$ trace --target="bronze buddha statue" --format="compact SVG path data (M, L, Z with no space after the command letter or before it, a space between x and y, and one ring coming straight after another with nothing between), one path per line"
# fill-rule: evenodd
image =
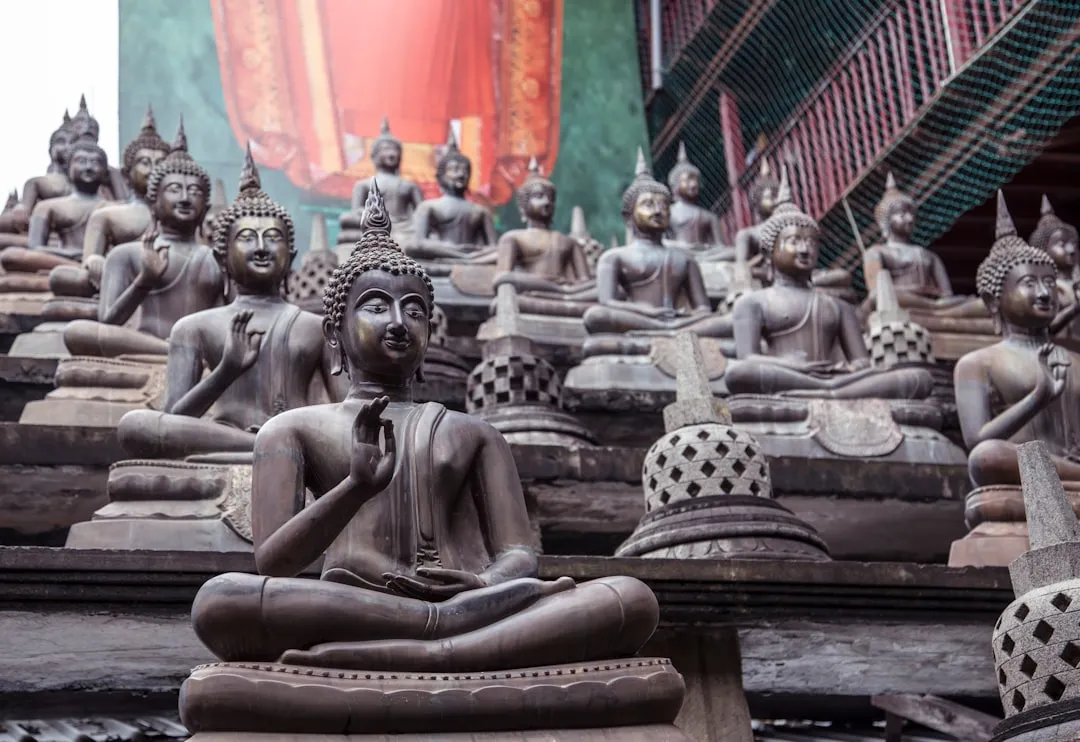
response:
M997 238L990 252L977 271L977 289L1004 336L997 344L968 353L958 361L954 373L957 405L964 441L969 450L969 472L974 485L1020 485L1017 447L1026 441L1043 440L1067 489L1080 490L1080 378L1070 367L1080 367L1080 356L1053 343L1050 328L1058 313L1057 270L1054 258L1047 252L1033 247L1019 238L999 191Z
M737 232L735 239L735 259L738 265L743 266L745 271L759 280L769 280L769 266L761 243L760 234L761 225L770 217L775 207L780 184L778 179L773 175L768 160L762 157L759 170L759 174L752 185L748 195L755 222L752 226L744 227Z
M773 214L761 226L758 233L766 257L770 258L775 280L770 287L745 294L736 301L732 312L738 361L728 365L724 379L731 394L794 394L835 399L875 398L890 399L922 399L932 392L933 378L925 368L873 369L853 306L812 285L812 275L818 259L820 229L816 221L793 205L784 170ZM768 355L761 353L762 340L768 345Z
M886 242L868 248L863 258L865 278L870 300L875 292L878 273L884 269L890 273L895 291L901 307L913 311L917 315L928 314L943 318L986 318L986 307L978 297L954 295L943 261L929 249L911 242L915 227L916 209L914 200L898 188L891 171L887 177L885 193L875 209L875 218ZM939 329L931 325L928 329Z
M466 262L483 259L494 263L494 250L497 240L492 214L487 208L469 201L465 198L472 171L471 160L458 149L456 140L451 130L445 151L437 164L436 175L442 194L439 198L425 200L417 206L413 216L414 235L411 242L405 244L404 249L410 257L426 261Z
M1045 194L1042 199L1041 215L1036 227L1029 238L1029 244L1048 253L1053 259L1058 270L1057 291L1059 316L1051 326L1050 333L1060 342L1064 343L1072 350L1080 350L1080 323L1072 317L1064 318L1061 314L1077 303L1077 292L1080 287L1080 263L1078 259L1078 231L1076 227L1063 221L1055 213L1048 198Z
M358 181L354 187L350 210L342 214L339 221L340 229L339 242L356 242L359 238L360 221L372 182L377 182L390 216L393 236L399 244L407 244L413 237L413 215L424 199L419 185L400 176L403 147L402 142L392 135L388 119L383 118L379 135L371 144L371 158L377 173L371 178Z
M632 239L628 245L607 250L598 259L596 277L599 305L588 309L583 316L589 334L673 335L678 330L691 330L700 336L718 338L731 336L730 318L713 315L697 261L686 250L664 247L663 238L669 227L672 197L669 189L654 179L639 148L635 179L623 194L621 213L631 231Z
M149 107L138 135L128 143L123 152L121 173L132 195L128 202L107 205L93 211L86 225L82 246L82 267L59 266L50 273L50 290L57 296L93 296L100 285L102 271L107 253L113 246L133 241L143 234L150 225L151 209L147 197L148 179L153 170L168 154L170 147L158 134L152 111Z
M134 410L121 419L117 435L126 451L138 458L183 458L195 454L252 451L257 430L276 414L316 402L308 396L312 380L317 374L333 399L340 399L337 378L331 374L330 355L322 341L320 317L285 301L282 290L295 254L295 223L286 210L263 192L258 171L249 159L241 176L237 200L216 218L213 250L237 296L231 303L185 315L176 322L169 337L164 411Z
M225 288L221 270L211 249L198 241L198 231L207 210L210 188L209 175L188 155L186 138L181 127L168 156L153 169L147 180L147 198L152 210L151 223L140 240L116 246L107 255L102 271L98 321L78 320L71 322L64 331L64 341L71 354L80 356L167 355L167 339L176 321L189 314L218 305L222 302ZM124 327L138 310L137 327Z
M674 197L674 202L671 207L670 223L667 244L673 247L679 247L703 254L702 259L730 261L735 258L734 249L722 244L720 221L716 215L699 205L701 185L701 171L689 161L684 142L680 142L676 164L668 174L668 185Z
M644 584L633 578L611 577L576 585L568 578L541 582L522 490L510 447L496 430L478 418L412 400L412 382L424 359L434 298L432 284L423 268L399 250L390 237L390 220L373 187L363 221L363 238L326 288L323 331L338 371L348 375L349 393L343 402L289 410L270 419L256 434L251 505L257 574L225 574L202 585L191 609L195 633L218 657L229 662L270 662L345 670L379 668L379 672L458 672L485 671L633 655L653 632L659 616L656 599ZM190 721L200 712L194 701L201 688L193 679L182 695L181 716ZM323 555L322 580L297 579L297 575ZM314 494L314 504L305 507L305 490Z
M74 140L71 118L65 110L63 124L51 134L49 142L49 152L50 162L45 175L30 178L23 185L23 198L0 216L0 248L11 246L26 247L28 243L27 236L30 214L37 201L67 195L72 191L68 177L68 167L71 146Z
M75 260L81 255L84 232L91 213L105 203L100 192L108 180L108 164L106 154L89 135L85 135L72 145L68 173L72 191L69 195L38 201L31 214L27 248L9 247L0 252L0 264L9 275L0 280L0 288L10 291L27 290L18 274L24 274L28 277L51 270L60 265L76 266ZM49 246L49 237L54 233L59 237L59 245ZM48 290L48 279L43 275L44 282L37 290Z
M536 160L531 158L528 175L516 193L517 205L526 224L525 228L507 231L498 241L494 286L505 284L513 285L520 296L534 292L550 300L570 299L587 302L596 298L595 283L590 274L588 263L581 245L577 240L552 229L556 195L555 185L541 173Z

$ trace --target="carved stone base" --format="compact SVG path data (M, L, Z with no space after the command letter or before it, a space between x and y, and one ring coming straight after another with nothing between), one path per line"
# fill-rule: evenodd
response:
M676 362L673 337L624 336L590 335L585 351L586 359L568 372L564 384L567 389L576 392L619 389L648 392L674 392ZM722 378L727 364L724 345L712 338L700 338L700 342L712 390L715 394L724 395L728 392ZM606 344L625 346L626 354L603 353L591 354L590 346L594 350Z
M40 401L31 402L26 405L20 418L20 423L31 424L115 427L126 412L136 409L160 409L164 388L166 356L139 356L118 358L74 357L62 359L57 368L56 378L57 388Z
M35 327L32 331L20 334L14 340L8 354L15 357L28 358L66 358L70 356L63 338L63 332L68 323L64 321L45 321Z
M1019 713L998 725L990 742L1076 742L1080 737L1080 700L1074 699Z
M49 291L29 291L23 292L0 293L0 314L11 314L40 316L45 305L53 296ZM47 275L45 281L47 287Z
M966 464L966 454L940 432L944 422L941 411L934 402L871 399L855 400L834 400L758 395L736 395L727 400L734 424L757 439L767 454L773 457L880 459L910 463L947 465Z
M964 538L954 541L951 546L948 563L949 567L1006 567L1029 548L1028 530L1026 522L1004 523L987 522L975 526Z
M486 739L526 739L580 742L618 739L627 742L687 742L691 739L671 725L682 704L685 682L668 660L638 658L606 662L542 667L494 673L424 674L340 671L273 664L223 663L196 668L181 687L179 707L182 723L200 740L278 740L284 734L319 740L351 738L361 740L393 740Z
M65 547L72 548L165 550L170 551L251 551L250 499L251 495L251 466L243 464L209 464L175 461L128 460L119 462L110 467L107 490L110 503L96 511L90 521L72 525Z
M528 338L541 347L558 346L580 349L587 336L582 319L578 317L561 317L522 313L516 319L516 331L521 335ZM500 334L496 318L492 317L483 323L477 331L477 339L483 341L491 340Z

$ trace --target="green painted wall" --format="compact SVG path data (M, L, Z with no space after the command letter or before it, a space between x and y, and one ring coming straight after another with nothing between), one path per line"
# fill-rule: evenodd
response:
M592 234L606 245L611 235L623 236L618 202L632 175L636 149L647 146L632 4L622 0L565 0L560 142L557 164L551 177L559 188L556 227L567 230L572 206L584 207ZM169 141L182 112L192 155L216 178L223 178L230 198L234 195L244 152L230 129L223 96L209 2L197 0L120 0L120 136L123 144L136 134L148 103L153 106L161 134ZM324 210L334 216L348 205L300 190L280 172L263 170L264 189L293 212L298 225L298 248L306 250L311 211ZM512 202L496 214L499 229L513 228L521 222ZM336 229L336 219L329 220L332 231Z

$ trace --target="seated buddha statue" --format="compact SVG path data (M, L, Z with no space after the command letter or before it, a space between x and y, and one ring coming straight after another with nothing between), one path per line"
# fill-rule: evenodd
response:
M874 295L878 273L883 269L889 272L901 307L915 312L917 321L920 315L930 315L942 318L986 318L986 307L978 297L954 295L943 261L927 248L911 243L916 217L914 200L898 188L894 176L889 172L885 193L875 209L875 217L886 242L868 248L864 256L864 273L870 301ZM928 326L931 331L939 328Z
M85 97L81 95L78 110L71 120L72 141L76 141L87 136L98 142L100 130L99 122L89 113ZM108 182L103 188L102 197L110 201L125 201L128 196L127 186L119 169L113 166L109 166Z
M731 337L730 318L717 316L712 313L698 264L688 251L663 246L663 237L669 228L672 197L669 189L654 179L639 149L635 178L623 195L621 213L631 232L630 244L605 251L598 260L596 278L599 305L588 309L584 315L585 328L592 335L604 333L646 335L668 335L684 329L693 331L701 337Z
M77 266L76 259L81 255L83 238L87 222L92 212L106 203L99 190L107 183L108 167L106 154L90 136L84 136L72 146L69 167L69 180L73 189L69 195L38 201L31 215L27 248L9 247L0 252L0 263L7 275L0 279L0 288L9 291L33 290L20 279L49 271L60 265ZM55 233L59 239L59 245L49 246L49 237ZM43 275L44 283L38 290L47 290L48 277Z
M212 250L198 241L198 231L207 210L210 187L209 175L188 155L186 138L180 130L168 156L156 165L147 179L147 198L152 210L151 224L140 240L116 246L108 254L103 265L97 321L75 320L64 329L64 341L70 353L77 356L166 355L168 351L167 339L176 321L189 314L218 305L223 300L224 286L222 274ZM136 327L124 327L138 310Z
M1080 368L1080 356L1054 343L1049 330L1059 308L1056 287L1058 273L1053 256L1020 240L999 191L997 240L977 271L976 287L1003 335L999 343L965 354L954 369L956 401L964 441L970 452L968 462L970 478L975 486L1021 484L1016 450L1021 443L1037 440L1045 442L1059 475L1069 489L1080 489L1080 443L1075 436L1080 427L1080 376L1072 368Z
M1076 227L1063 221L1055 213L1048 198L1045 194L1042 199L1041 216L1029 239L1030 245L1048 253L1054 261L1058 271L1057 294L1059 313L1050 329L1050 334L1073 350L1080 350L1080 325L1075 318L1075 310L1069 311L1077 305L1077 293L1080 288L1080 263L1078 259L1078 231Z
M213 250L235 290L233 302L183 316L174 324L169 340L164 411L135 410L123 415L118 428L119 440L129 454L139 458L184 458L192 454L252 451L257 430L275 414L315 402L308 397L313 376L320 375L325 389L336 389L338 379L331 374L330 356L321 337L322 318L284 301L282 287L296 253L294 219L262 190L258 171L249 160L241 177L238 199L216 217Z
M379 135L371 144L371 159L377 173L371 178L358 181L354 187L350 211L343 213L340 218L339 243L355 243L359 238L359 227L364 207L373 182L377 182L390 216L393 235L400 244L407 244L413 237L413 215L423 200L423 193L416 183L400 175L403 147L401 141L392 135L388 119L383 118Z
M507 231L498 241L494 286L506 284L515 286L520 310L526 312L580 315L596 298L595 282L590 275L588 263L579 241L552 229L556 195L555 185L541 174L536 159L531 158L528 175L515 195L526 228Z
M411 242L405 244L405 250L410 257L427 261L457 262L484 259L494 263L494 250L497 238L492 215L488 209L465 198L472 171L471 161L458 148L455 138L451 130L445 151L437 164L436 177L442 194L439 198L425 200L417 206L413 216L414 235Z
M107 253L113 246L133 241L143 234L150 225L151 213L147 197L148 179L155 166L168 154L170 147L158 134L152 111L149 107L139 134L127 144L122 154L122 174L132 195L128 202L107 205L92 211L86 224L82 248L82 263L81 267L59 266L50 273L49 287L54 295L88 297L93 296L100 285L101 273Z
M899 367L883 370L872 367L853 306L812 285L812 274L818 260L820 231L817 222L793 204L784 170L773 214L760 227L759 238L772 267L775 282L769 287L742 295L735 303L732 311L737 359L726 368L725 381L730 393L785 394L841 399L872 397L886 399L923 399L932 392L933 378L925 368ZM761 353L762 340L767 344L768 354Z
M45 175L32 177L26 181L23 187L23 199L0 216L0 249L11 246L26 247L28 243L27 236L30 214L37 201L68 195L72 191L68 177L68 164L70 157L70 149L74 139L71 118L65 110L63 124L50 136L49 147L50 162Z
M326 287L323 332L338 371L348 375L348 396L341 402L287 410L265 423L255 437L251 511L256 574L224 574L203 584L191 608L195 634L221 660L395 672L472 672L630 656L644 644L658 623L658 605L650 589L632 577L609 577L576 585L572 579L539 580L528 515L511 449L497 430L479 418L412 400L412 383L424 360L434 302L433 286L423 267L402 253L390 237L390 221L373 187L374 203L365 211L362 239ZM193 676L182 695L181 715L198 729L200 682ZM321 580L296 577L322 555ZM305 507L305 491L315 498Z
M730 261L734 259L734 249L722 244L719 217L699 205L701 185L701 171L689 161L684 142L680 142L675 166L669 171L668 184L674 198L671 210L669 233L665 243L672 247L680 247L700 254L699 259Z

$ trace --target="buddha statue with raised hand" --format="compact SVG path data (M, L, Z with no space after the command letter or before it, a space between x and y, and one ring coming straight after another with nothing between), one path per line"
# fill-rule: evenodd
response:
M555 209L556 191L555 184L542 175L536 160L531 158L528 175L516 194L517 205L526 224L525 228L507 231L499 240L494 285L510 284L515 287L519 295L534 292L556 299L596 300L595 282L591 277L587 260L580 242L551 228Z
M1058 312L1055 260L1045 251L1034 248L1018 237L1003 197L999 191L997 238L990 252L977 271L977 289L1004 336L999 343L970 352L958 361L954 373L956 400L964 441L969 450L969 473L974 485L1020 485L1017 446L1038 439L1046 444L1061 478L1071 490L1080 488L1080 356L1054 344L1049 330Z
M401 176L401 167L403 148L402 142L392 135L388 119L383 118L379 134L371 144L371 158L376 170L375 176L358 181L354 187L350 211L343 213L339 221L342 233L352 241L356 241L364 206L373 183L377 183L382 194L391 220L393 237L401 244L406 244L413 236L413 214L423 201L423 194L418 184Z
M657 600L643 583L628 577L605 578L576 586L570 578L541 582L520 481L510 448L498 431L479 418L412 401L411 386L425 356L434 297L432 284L423 268L400 251L389 235L391 225L377 190L372 188L363 220L363 238L326 287L323 332L339 371L348 375L349 391L343 402L289 410L269 420L255 439L252 514L257 574L226 574L208 581L191 606L195 633L220 658L230 661L271 661L321 667L437 672L494 670L631 655L648 639L658 620ZM295 577L324 554L322 580ZM305 507L305 491L315 496Z
M442 192L440 197L423 201L417 208L413 216L414 234L412 240L404 246L408 256L421 260L450 262L471 261L482 258L493 260L497 237L491 212L485 207L468 201L465 197L471 176L472 164L468 157L461 152L451 129L445 152L438 162L435 175Z
M873 369L853 306L812 285L812 275L818 260L820 231L817 222L793 204L785 170L782 177L775 210L759 229L760 241L773 268L774 282L770 287L743 295L735 302L732 313L738 360L729 365L724 379L731 393L792 394L839 399L867 398L922 399L932 392L933 379L930 372L920 367L896 367L886 370ZM761 354L761 341L768 345L768 355Z
M87 319L71 322L64 331L64 341L71 355L105 356L112 357L128 354L167 355L167 339L176 321L189 314L221 304L224 294L223 277L212 250L198 241L197 234L207 209L210 190L210 177L188 154L182 124L168 156L153 169L147 182L147 200L151 205L153 218L142 239L114 247L106 257L102 273L97 323ZM137 326L133 328L123 326L137 313Z
M83 240L81 269L71 266L59 266L50 275L50 289L55 295L92 297L99 287L106 254L113 246L137 240L150 225L151 211L147 198L148 179L153 170L168 154L170 147L157 132L152 110L148 107L141 129L138 135L128 143L123 152L121 171L132 197L128 202L105 205L92 213L86 225Z
M689 161L684 142L680 142L675 166L669 172L668 185L675 198L671 210L668 245L674 247L680 247L701 254L702 259L731 261L735 258L734 251L731 247L722 245L720 221L716 215L699 205L701 186L701 171Z
M986 318L986 307L978 297L954 295L943 261L930 250L911 241L915 228L916 210L914 200L898 188L891 171L887 177L885 193L875 209L875 218L886 242L868 248L864 256L864 274L869 295L868 300L872 300L876 289L878 273L884 269L890 273L897 298L902 308L946 318Z
M124 415L117 431L123 447L133 456L145 458L182 458L195 454L252 451L256 431L275 414L315 402L308 396L314 376L339 400L345 392L331 372L331 357L321 337L321 318L282 299L282 287L296 252L294 223L287 211L261 190L259 173L249 159L241 176L239 195L232 205L216 217L213 250L235 290L236 298L228 305L207 309L179 318L169 337L164 412L137 409Z
M701 337L731 337L730 318L713 315L698 264L688 251L663 246L663 238L670 225L671 191L653 178L639 148L635 179L623 194L621 214L631 230L632 240L628 245L607 250L598 259L596 275L599 304L584 313L585 326L590 334L607 333L645 335L667 335L683 329L692 330ZM626 298L619 298L621 290Z

